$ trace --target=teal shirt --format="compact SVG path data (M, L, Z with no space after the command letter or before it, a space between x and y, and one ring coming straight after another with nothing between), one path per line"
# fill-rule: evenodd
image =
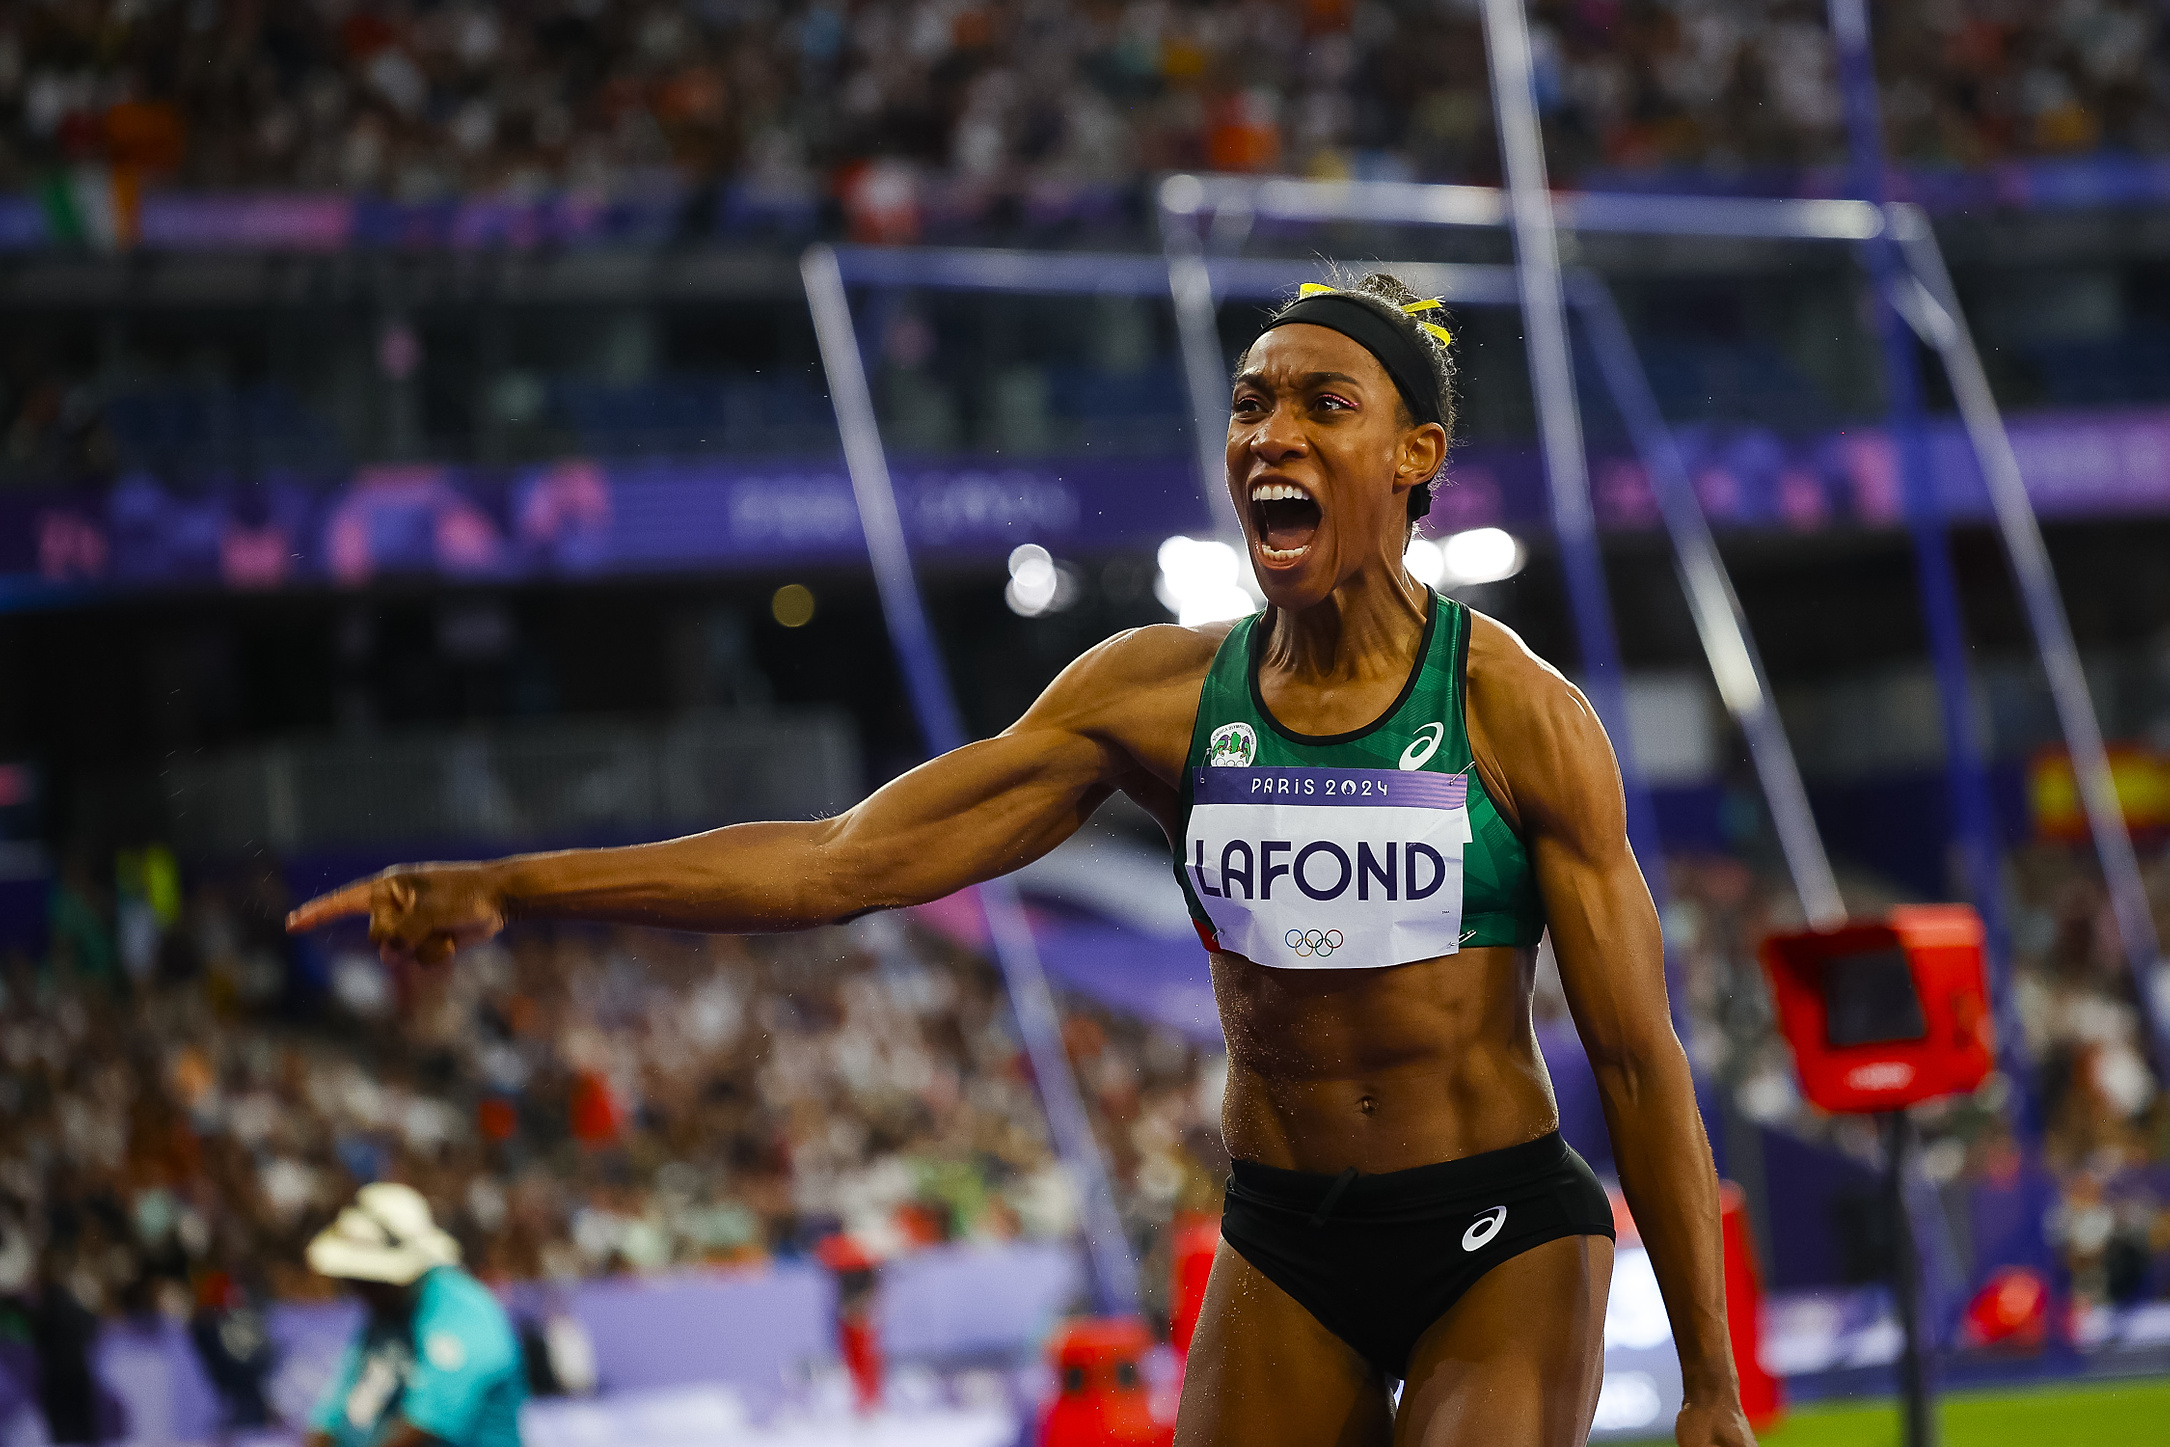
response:
M340 1447L371 1447L395 1418L401 1418L452 1447L520 1447L519 1408L525 1396L525 1376L517 1336L502 1306L480 1282L457 1267L440 1267L422 1278L414 1312L404 1327L367 1322L348 1349L331 1388L311 1418L310 1427L330 1434Z

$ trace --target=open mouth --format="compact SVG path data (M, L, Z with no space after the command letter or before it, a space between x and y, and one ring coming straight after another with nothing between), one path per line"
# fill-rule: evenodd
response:
M1255 536L1266 559L1276 562L1291 561L1301 556L1313 541L1322 517L1321 509L1308 492L1295 484L1273 482L1253 484L1250 496L1250 506Z

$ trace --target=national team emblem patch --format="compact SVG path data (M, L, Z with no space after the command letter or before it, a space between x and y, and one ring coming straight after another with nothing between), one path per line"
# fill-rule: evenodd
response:
M1257 751L1257 737L1251 726L1242 722L1233 722L1217 727L1210 737L1207 763L1214 766L1237 767L1251 767Z

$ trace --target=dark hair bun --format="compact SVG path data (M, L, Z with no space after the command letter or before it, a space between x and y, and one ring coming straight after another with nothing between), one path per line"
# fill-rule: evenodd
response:
M1420 325L1418 319L1401 308L1424 298L1391 273L1373 272L1353 280L1351 273L1338 266L1330 266L1327 279L1335 292L1366 303L1409 333L1421 344L1420 351L1430 362L1433 381L1437 389L1437 411L1451 447L1456 432L1453 391L1454 361L1447 347ZM1438 475L1410 490L1407 513L1411 524L1422 520L1429 512ZM1425 320L1444 320L1440 312L1428 312Z

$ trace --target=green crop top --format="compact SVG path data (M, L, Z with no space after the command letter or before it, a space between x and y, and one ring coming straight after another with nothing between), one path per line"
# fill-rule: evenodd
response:
M1271 716L1257 688L1258 659L1265 641L1260 614L1241 621L1222 642L1203 686L1181 788L1182 835L1176 873L1203 941L1261 964L1294 968L1377 968L1454 953L1464 946L1532 946L1544 932L1543 910L1525 845L1491 800L1473 764L1463 708L1471 613L1464 605L1433 592L1417 663L1387 714L1365 728L1329 737L1293 734Z

